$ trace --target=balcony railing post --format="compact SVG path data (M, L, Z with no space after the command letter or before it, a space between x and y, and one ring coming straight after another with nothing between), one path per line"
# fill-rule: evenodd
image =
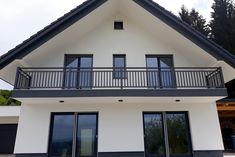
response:
M221 81L221 87L224 88L225 86L224 78L223 73L222 67L220 67L218 68L219 72Z
M63 70L62 83L62 89L65 89L65 85L66 77L65 79L66 75L66 70L67 72L66 67L64 67Z
M27 89L30 89L31 81L31 75L30 77L27 73L28 78L27 79Z
M175 73L175 68L173 67L169 68L171 69L171 78L172 84L172 88L177 88L177 85Z
M120 72L121 76L121 89L123 89L123 79L125 74L124 73L123 69L121 67L121 74Z
M209 88L210 88L209 76L207 76L209 75L205 76L206 83L206 87Z
M15 80L14 89L18 89L18 85L19 77L19 73L20 67L17 67Z
M158 77L157 75L158 80L158 84L160 89L163 88L162 79L162 70L159 66L157 69L158 69L157 74L158 72ZM157 89L156 84L154 88ZM154 74L155 74L155 73L154 72Z

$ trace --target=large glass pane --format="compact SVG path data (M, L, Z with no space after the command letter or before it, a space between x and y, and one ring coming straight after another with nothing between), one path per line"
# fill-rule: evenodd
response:
M78 119L77 136L77 143L76 156L79 157L95 157L97 153L97 144L96 140L97 128L97 116L95 115L78 115Z
M114 78L124 78L125 76L125 55L114 55Z
M50 157L71 157L72 155L73 134L74 124L74 115L54 115L52 121L53 126L52 127L52 132L51 139L50 144L51 142L49 154L50 152Z
M168 135L169 145L169 152L171 157L177 156L178 157L183 157L190 156L191 154L191 146L189 133L189 129L187 117L185 113L168 113L166 114L167 124Z
M173 86L172 68L173 64L172 66L172 58L170 57L160 57L159 60L160 60L161 74L161 81L162 81L161 83L163 88L169 88Z
M158 58L155 56L147 56L146 61L147 59L147 79L148 87L151 88L158 88L159 86L159 79L158 74L159 76L158 62Z
M163 123L162 114L144 114L144 123L145 141L145 149L146 157L165 157L165 144L164 140Z
M77 76L78 72L77 74L78 69L77 68L79 63L79 59L77 57L69 56L66 59L66 65L65 80L65 87L68 88L75 88L77 83Z
M81 88L91 88L92 84L91 85L92 81L92 57L81 57L80 60L80 65L79 69L80 67L79 78L79 83L78 87Z
M72 55L70 56L66 56L66 63L65 82L65 87L68 88L91 88L92 84L92 57L86 56L76 56Z

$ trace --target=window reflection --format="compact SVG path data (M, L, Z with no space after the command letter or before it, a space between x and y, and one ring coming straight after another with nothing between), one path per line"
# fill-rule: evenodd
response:
M144 116L144 127L145 149L146 157L191 157L192 153L191 152L191 144L189 131L189 127L188 123L187 114L183 112L174 112L172 113L168 112L165 112L161 113L145 113Z
M96 115L79 115L78 117L78 121L77 138L77 157L87 157L96 156L96 134L97 130L96 125Z
M147 114L144 116L145 130L145 138L146 156L148 157L155 156L157 157L161 157L165 156L165 147L163 131L162 115L160 114Z
M97 141L96 137L97 133L97 115L95 114L55 114L52 118L51 135L49 155L51 157L72 157L72 154L75 153L75 157L96 157L97 155ZM74 119L76 118L77 120Z
M114 66L113 64L114 68L114 78L118 79L119 78L124 78L125 76L125 69L126 71L125 67L126 69L125 61L125 57L126 59L125 55L114 55Z
M175 113L167 113L166 118L167 116L167 124L168 136L169 144L170 156L181 155L190 155L191 150L190 149L190 145L189 132L186 115L185 114Z
M172 57L170 56L163 56L151 55L147 55L146 57L147 71L148 69L147 75L148 87L151 88L172 88L174 79L172 73L173 75L173 68L172 70L173 64Z
M71 157L72 155L72 148L73 138L74 116L72 115L54 115L53 120L53 124L51 141L50 154L51 157Z
M92 86L92 56L84 56L68 55L67 57L66 55L65 80L65 87L68 88L91 88Z

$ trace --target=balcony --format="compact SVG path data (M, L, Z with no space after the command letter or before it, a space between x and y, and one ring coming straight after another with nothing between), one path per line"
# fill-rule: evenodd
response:
M22 89L47 89L80 90L115 89L123 90L126 89L149 89L153 90L168 89L211 89L224 88L223 74L221 68L194 68L190 67L178 68L144 68L131 67L123 69L123 68L78 68L18 68L16 77L15 86L15 90Z

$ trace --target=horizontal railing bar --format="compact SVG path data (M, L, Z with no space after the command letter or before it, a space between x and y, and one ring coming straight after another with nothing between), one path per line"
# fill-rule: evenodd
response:
M63 67L21 67L19 68L23 70L30 69L44 69L42 70L47 69L61 69L59 70L63 69L61 70L70 69L113 69L111 70L116 69L125 69L123 70L128 69L174 69L172 70L177 69L197 69L195 70L204 69L211 69L215 70L219 68L220 67L175 67L171 68L163 67L159 68L153 67L127 67L123 68L115 67L116 68L112 67L94 67L90 68L82 67L84 68L74 67L65 67L67 68Z

